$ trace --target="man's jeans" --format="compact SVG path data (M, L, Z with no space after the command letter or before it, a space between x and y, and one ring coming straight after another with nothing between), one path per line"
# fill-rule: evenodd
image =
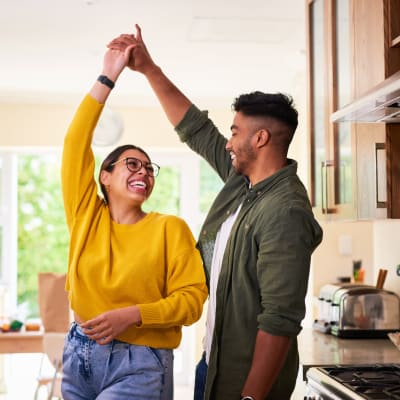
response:
M195 375L194 396L194 400L203 400L204 398L205 386L208 366L207 365L205 356L205 352L203 352L202 357L198 363L196 367Z
M173 352L169 349L155 349L150 347L134 345L115 340L106 345L99 345L85 335L77 324L73 323L66 338L63 357L63 368L62 393L65 400L149 400L173 400Z

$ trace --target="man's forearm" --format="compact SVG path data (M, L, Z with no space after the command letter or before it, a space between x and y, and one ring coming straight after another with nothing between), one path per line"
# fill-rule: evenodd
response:
M271 389L285 361L290 345L290 338L282 336L275 336L260 330L259 330L257 334L252 364L244 386L242 392L243 396L247 395L252 397L256 400L263 400L267 395Z
M158 66L154 66L151 70L147 71L145 75L165 112L168 119L174 127L181 121L192 103L169 79Z

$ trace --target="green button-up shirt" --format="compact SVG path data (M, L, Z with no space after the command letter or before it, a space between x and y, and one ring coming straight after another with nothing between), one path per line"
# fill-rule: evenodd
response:
M208 369L205 399L226 400L238 399L251 365L256 336L259 329L274 335L293 337L291 348L283 368L268 398L281 400L288 399L296 381L298 365L297 336L301 329L301 322L305 315L305 296L307 291L311 254L322 239L322 230L313 215L311 206L305 189L297 175L297 162L288 159L288 165L250 189L247 178L237 174L233 169L229 153L225 149L227 140L217 129L206 113L192 106L176 128L181 140L208 161L226 184L216 198L203 225L198 242L206 269L209 276L216 234L227 216L234 212L239 204L243 204L229 237L223 259L217 288L215 325Z

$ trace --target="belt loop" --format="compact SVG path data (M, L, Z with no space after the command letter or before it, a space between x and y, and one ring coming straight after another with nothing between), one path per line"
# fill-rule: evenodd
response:
M73 338L77 327L77 323L74 321L70 324L70 328L68 334L68 339L69 339Z

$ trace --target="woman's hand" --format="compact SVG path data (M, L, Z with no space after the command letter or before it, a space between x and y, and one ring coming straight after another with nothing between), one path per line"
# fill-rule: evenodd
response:
M108 49L104 56L103 65L102 75L106 76L114 82L117 80L120 74L124 68L128 65L131 51L134 46L130 45L125 47L123 51L115 49Z
M131 306L129 307L121 308L105 312L92 319L80 324L83 331L90 339L94 340L97 344L104 345L109 343L128 328L130 325L134 324L139 325L141 322L140 312L138 306Z
M116 49L108 49L104 56L102 73L100 74L105 76L115 84L120 74L127 64L128 64L131 52L133 46L126 46L123 51ZM103 104L105 103L111 91L111 88L97 81L96 81L91 90L90 91L90 95L100 103Z
M150 55L144 42L142 36L141 32L141 28L136 23L136 35L132 34L122 34L113 40L108 44L108 48L121 51L126 53L128 51L129 53L127 66L133 70L143 73L144 75L156 66Z

